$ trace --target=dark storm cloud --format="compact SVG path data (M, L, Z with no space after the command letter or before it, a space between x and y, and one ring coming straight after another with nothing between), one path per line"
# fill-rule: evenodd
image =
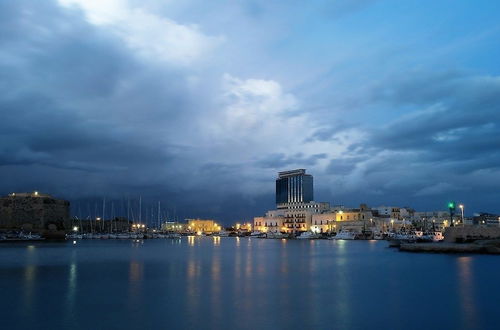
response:
M306 6L298 1L286 5L260 1L239 5L218 5L198 2L178 5L176 16L169 16L176 6L134 0L134 6L119 4L118 19L100 24L89 19L88 12L100 14L104 3L95 2L96 12L81 6L60 6L56 1L0 1L0 193L39 189L68 199L142 197L144 202L161 199L164 205L177 206L177 214L183 216L232 217L240 214L257 215L272 207L275 172L302 166L315 176L318 192L333 190L333 198L349 196L354 206L367 197L373 202L423 205L448 194L480 195L480 191L493 192L487 197L498 196L493 187L499 183L500 145L499 77L478 75L451 69L436 72L434 64L422 63L420 71L408 71L395 55L379 58L401 45L374 46L370 30L381 17L380 12L366 13L375 1L352 0L315 2ZM331 19L362 10L368 20L337 20L334 27ZM309 101L303 91L310 88L318 91ZM373 45L374 50L361 51L360 45ZM148 8L166 8L161 14ZM374 41L387 34L379 30ZM317 69L320 78L308 78ZM400 17L398 10L389 19ZM333 62L333 70L323 69ZM249 28L259 33L248 35Z
M64 10L50 2L2 2L0 10L5 19L0 21L2 55L0 59L0 84L5 92L0 97L0 105L2 116L0 123L0 164L5 165L19 164L46 168L44 178L48 181L61 179L59 169L71 169L79 171L93 172L97 181L100 174L103 180L114 178L118 180L141 168L151 171L160 166L167 166L177 149L153 134L157 128L156 121L169 112L169 108L184 104L178 98L178 85L173 74L171 88L151 90L151 86L143 83L144 75L154 78L151 68L143 67L133 56L127 56L123 46L113 38L85 23L79 11ZM5 189L12 189L24 179L5 177L2 181ZM137 95L143 96L146 101L141 103L143 107L154 101L163 105L144 109L132 105L137 102ZM149 111L157 113L150 118L146 115L137 120L137 112L144 114ZM118 96L125 90L130 93L127 100ZM77 173L69 174L64 175L76 176L75 183L80 184ZM141 130L134 128L142 125L152 128ZM2 172L5 176L12 168L4 168ZM29 181L29 176L25 176L25 181Z
M250 199L238 192L226 197L223 188L231 187L230 182L238 175L230 165L213 163L197 169L195 163L200 164L198 146L181 141L197 137L196 125L193 120L200 111L208 111L204 95L210 88L194 93L188 79L192 73L168 63L143 60L114 35L87 22L80 10L63 8L51 1L0 2L0 86L2 90L0 97L0 140L1 194L17 191L39 190L70 199L78 205L80 201L107 196L108 200L130 196L135 199L142 195L144 202L161 200L180 216L198 216L227 217L241 215L245 204L262 203L262 198ZM222 210L222 202L233 205L232 210ZM231 178L223 178L223 172Z
M343 158L335 159L331 160L327 168L326 167L326 172L330 174L341 175L346 175L352 172L355 168L357 163L358 163L364 159L361 157L352 157L350 158Z
M391 150L409 150L422 152L424 156L445 161L454 161L473 158L479 159L484 156L499 153L500 142L500 79L492 77L478 77L466 75L431 75L424 79L420 77L397 86L386 100L402 107L407 106L416 106L420 109L405 116L374 132L369 144L370 147Z
M398 201L397 194L403 194L417 207L440 207L442 201L452 198L460 198L481 207L488 208L487 203L499 193L491 188L500 183L497 175L500 164L500 79L496 77L479 76L463 73L429 73L409 74L384 85L383 89L374 92L376 101L388 107L395 107L407 113L377 128L366 128L366 136L363 141L352 145L352 150L342 158L332 160L327 170L333 174L346 177L337 183L347 188L351 185L371 187L369 191L379 192L386 197L388 201ZM481 198L487 190L491 198ZM429 199L425 196L434 196L435 200Z
M327 158L327 154L323 153L306 156L304 154L300 153L291 156L287 156L282 153L276 153L268 156L257 161L257 165L263 168L270 168L279 169L286 168L292 166L312 166L316 164L319 160Z

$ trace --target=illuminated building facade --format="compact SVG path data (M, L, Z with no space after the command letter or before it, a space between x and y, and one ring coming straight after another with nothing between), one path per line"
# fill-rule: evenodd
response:
M187 229L188 225L186 223L174 222L164 222L162 225L162 229L163 231L174 232L182 233L187 231Z
M274 232L297 233L311 230L312 218L313 214L321 214L330 210L330 203L313 202L313 179L312 175L306 173L306 169L297 169L295 170L279 172L276 181L276 203L277 209L268 211L264 217L258 217L254 218L254 229L264 232L270 231Z
M268 211L264 217L254 217L254 229L261 232L272 232L276 233L285 231L283 225L284 218L285 212L284 210L272 210Z
M186 219L188 228L187 226L188 231L192 232L201 233L212 233L221 231L222 227L215 222L214 220L198 219Z

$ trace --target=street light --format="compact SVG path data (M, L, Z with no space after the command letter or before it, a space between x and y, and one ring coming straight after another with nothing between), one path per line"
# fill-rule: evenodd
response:
M73 229L74 232L77 232L78 231L78 227L76 226L74 226Z
M460 204L459 207L461 210L461 219L463 225L464 223L464 205L462 204Z

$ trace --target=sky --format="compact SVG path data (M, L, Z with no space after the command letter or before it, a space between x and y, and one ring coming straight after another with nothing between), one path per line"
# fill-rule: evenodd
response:
M82 217L95 211L98 200L116 201L116 209L127 200L136 205L140 197L147 211L160 200L165 213L178 218L215 218L227 223L263 215L274 206L275 179L278 171L302 168L314 176L315 200L353 207L365 202L369 205L409 206L421 211L444 210L449 199L465 204L465 212L500 212L500 5L498 1L357 0L263 1L143 0L21 0L0 2L0 194L37 190L72 201L73 211Z

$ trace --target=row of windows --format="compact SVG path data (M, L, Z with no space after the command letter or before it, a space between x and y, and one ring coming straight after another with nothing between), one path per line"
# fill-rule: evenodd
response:
M266 222L265 221L264 226L268 227L277 226L278 226L278 222L274 222L274 226L273 223L273 222L268 223ZM255 226L262 226L262 222L257 222L256 221Z
M292 225L288 225L287 228L305 228L305 226L303 223L302 225L298 224L294 225L296 226Z
M353 220L358 220L358 216L356 214L353 218ZM346 215L346 220L350 220L350 216L348 215ZM364 220L365 218L365 216L363 215L359 218ZM340 215L340 220L344 220L342 215L341 217Z
M319 225L323 225L323 220L320 220L320 221ZM318 221L316 219L315 221L315 225L318 225ZM328 223L329 220L326 220L325 219L325 224L329 224ZM334 220L330 220L331 221L332 221Z

